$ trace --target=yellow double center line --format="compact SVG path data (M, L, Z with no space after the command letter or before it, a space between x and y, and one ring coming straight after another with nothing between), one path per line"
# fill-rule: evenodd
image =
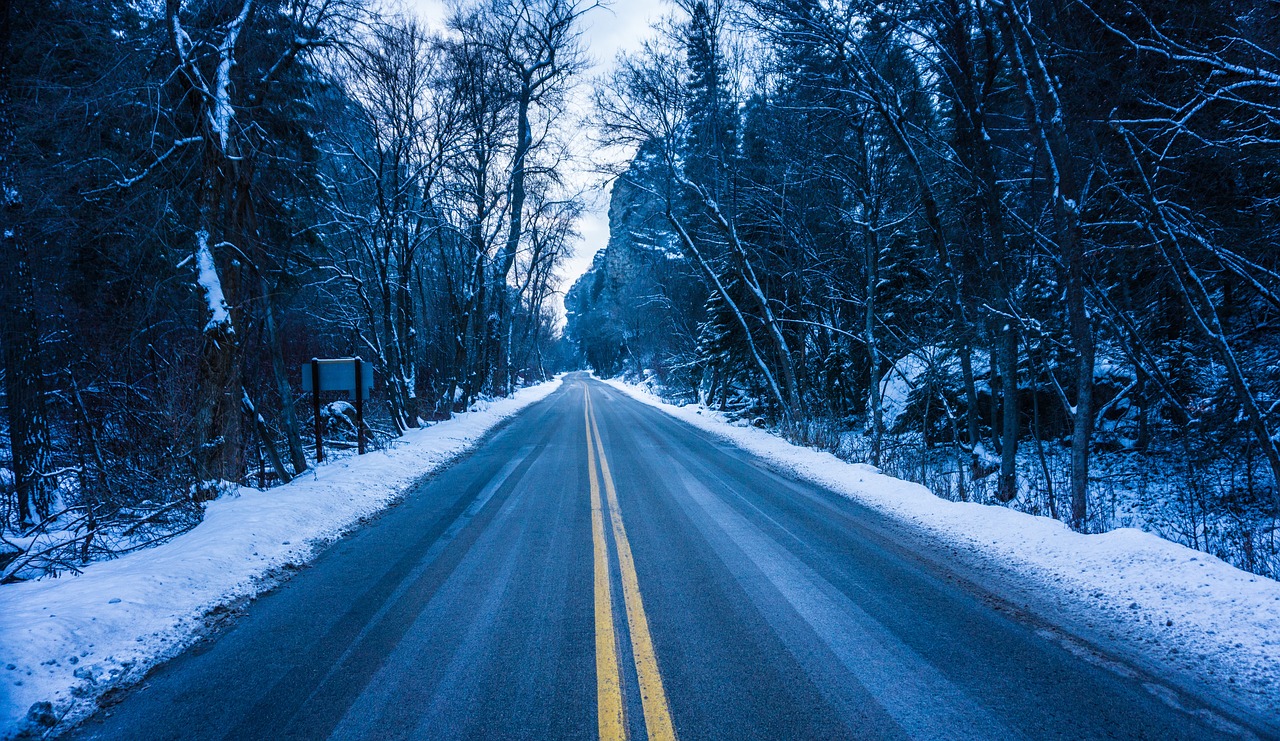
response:
M584 416L587 440L594 554L594 590L599 733L601 738L608 741L625 739L627 735L612 602L612 589L609 571L609 552L604 523L604 507L601 497L601 478L607 498L613 537L617 553L629 632L641 697L647 735L650 741L674 741L675 734L638 583L632 553L620 512L616 491L592 406L589 390L584 386Z

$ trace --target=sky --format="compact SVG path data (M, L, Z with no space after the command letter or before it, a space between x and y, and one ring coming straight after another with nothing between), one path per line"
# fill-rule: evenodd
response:
M619 52L636 50L648 36L651 25L670 9L669 0L609 0L608 7L593 9L583 20L583 41L593 66L579 92L580 106L587 106L589 80L607 72ZM608 194L597 175L587 170L591 163L584 162L582 170L573 173L573 180L585 186L592 186L587 210L579 227L582 238L573 255L561 269L563 291L590 267L595 253L606 245L608 240ZM446 0L405 0L407 6L433 24L442 24L446 11ZM580 147L590 147L590 141L582 136ZM570 123L576 125L576 116L570 116Z

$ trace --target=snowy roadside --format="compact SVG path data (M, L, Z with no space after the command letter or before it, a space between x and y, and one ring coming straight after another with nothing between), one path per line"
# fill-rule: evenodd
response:
M1011 569L1032 589L1052 595L1052 603L1086 605L1090 618L1106 620L1107 626L1093 626L1153 661L1190 672L1214 696L1231 699L1267 717L1280 718L1280 583L1238 569L1214 557L1130 527L1092 536L1076 533L1059 521L995 506L942 500L923 486L884 475L871 466L846 462L829 453L794 445L769 432L727 420L722 414L699 407L669 405L643 387L609 379L611 386L680 420L718 436L798 476L909 523L945 543Z
M447 421L409 433L390 449L321 466L284 486L265 491L243 488L238 496L212 501L198 527L160 546L88 566L82 575L0 586L0 738L20 732L30 711L75 716L92 710L92 700L122 679L137 679L150 667L179 651L199 633L210 610L252 596L272 584L271 573L307 562L320 547L391 504L419 479L472 448L492 427L553 392L561 383L556 380L518 391L513 397L490 402Z

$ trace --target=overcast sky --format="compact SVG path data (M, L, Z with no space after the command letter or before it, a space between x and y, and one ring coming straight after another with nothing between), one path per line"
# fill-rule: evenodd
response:
M589 58L595 63L588 77L594 77L606 71L620 50L635 50L647 36L652 23L668 10L668 0L611 0L611 7L592 10L584 20L584 40ZM608 194L601 191L592 192L588 210L580 226L582 239L573 256L562 269L563 289L567 290L574 280L589 268L594 254L608 242ZM446 0L405 0L406 4L432 23L441 24L445 14ZM582 171L578 176L578 182L595 184L599 179L596 175ZM580 99L586 104L586 79ZM590 142L583 139L583 146L589 146Z

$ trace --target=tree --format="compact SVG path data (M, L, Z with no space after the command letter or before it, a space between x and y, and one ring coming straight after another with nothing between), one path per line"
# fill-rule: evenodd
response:
M54 481L49 459L51 443L45 405L43 376L46 371L40 344L40 328L35 311L35 298L29 248L23 229L23 194L15 169L16 132L11 99L11 28L13 9L9 0L4 0L0 6L0 210L3 214L0 249L7 278L0 292L0 309L3 313L3 353L10 447L19 522L24 526L31 526L49 516Z
M515 142L508 182L509 197L507 234L492 271L490 293L496 303L494 315L501 319L507 315L506 286L514 267L524 231L528 179L538 146L546 146L546 135L535 138L534 114L538 108L546 108L545 114L554 120L563 114L563 85L581 69L581 51L578 44L580 18L599 4L585 0L493 0L485 20L490 31L483 38L510 77L515 109ZM503 324L490 321L490 341L497 349L495 373L496 389L502 394L511 386L510 347L502 336Z
M450 90L441 82L446 58L442 40L431 36L415 19L400 18L375 22L363 43L351 47L341 70L357 118L351 130L335 132L332 137L339 153L333 158L330 191L333 197L326 201L337 260L329 268L350 284L359 309L352 323L361 338L361 351L372 355L376 371L386 379L391 420L398 434L418 426L417 390L419 313L415 306L414 279L422 256L447 226L440 208L445 163L457 141L460 109Z
M165 18L179 99L186 109L185 136L173 144L199 146L201 161L195 199L192 258L197 288L208 308L197 372L197 394L194 499L204 500L216 497L224 482L235 482L241 473L242 341L236 331L237 317L243 316L241 256L253 231L253 200L250 196L257 154L261 150L260 129L237 117L238 110L266 105L279 78L303 54L333 42L333 26L349 8L343 3L312 4L303 0L285 0L256 7L253 0L242 0L221 11L178 0L165 0ZM242 45L263 43L252 70L236 63ZM290 33L270 33L270 26L281 21Z

